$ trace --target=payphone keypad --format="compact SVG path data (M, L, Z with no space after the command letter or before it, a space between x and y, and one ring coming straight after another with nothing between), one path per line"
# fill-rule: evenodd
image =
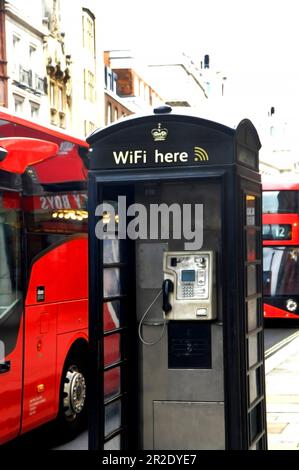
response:
M183 285L182 290L182 296L185 297L183 298L194 297L194 289L192 285L190 285L186 284L188 285Z

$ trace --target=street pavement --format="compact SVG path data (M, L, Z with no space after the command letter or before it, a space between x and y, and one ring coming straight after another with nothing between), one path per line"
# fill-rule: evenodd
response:
M266 360L266 391L267 413L268 445L268 450L299 450L299 336L295 335L294 339L284 347Z

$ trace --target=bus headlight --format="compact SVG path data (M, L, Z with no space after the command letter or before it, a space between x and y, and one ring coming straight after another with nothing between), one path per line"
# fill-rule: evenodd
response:
M288 299L286 303L286 307L288 311L293 312L297 310L298 305L296 301L292 299Z

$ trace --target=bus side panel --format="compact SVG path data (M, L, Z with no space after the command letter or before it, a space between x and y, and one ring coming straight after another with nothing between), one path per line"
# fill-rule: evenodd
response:
M0 397L1 403L0 407L1 411L0 416L0 445L11 439L16 438L20 431L22 395L22 375L23 353L23 320L21 320L16 346L12 352L5 357L5 361L10 361L10 369L7 373L0 374Z
M277 307L264 303L263 308L264 306L264 317L267 318L286 318L297 319L299 322L299 316L292 313L286 310L281 309Z
M31 270L30 279L26 300L26 305L35 305L39 303L52 303L72 301L76 299L87 299L88 284L87 237L79 237L73 239L67 240L41 254L39 258L35 260ZM38 291L42 290L43 299L38 299Z
M56 385L55 381L56 373L56 342L57 316L58 308L57 304L45 304L47 305L26 306L25 328L26 334L24 361L25 359L24 380L24 400L23 411L22 432L25 432L55 417L55 389Z
M277 224L282 226L281 231L282 229L281 237L284 234L283 229L284 224L291 226L291 237L290 239L282 237L283 238L277 238L272 240L270 239L264 239L263 246L279 245L282 246L292 245L296 244L296 243L299 238L299 234L298 215L296 214L289 214L291 213L286 214L280 213L282 214L263 214L263 225L268 226Z
M59 386L64 363L69 350L74 341L78 338L87 336L87 317L88 313L87 302L87 237L76 237L42 252L32 265L26 300L25 382L24 387L25 393L23 426L21 431L25 432L34 427L56 417L58 410ZM86 334L81 331L86 328Z
M58 314L57 333L62 334L74 331L81 330L87 330L88 326L88 299L81 299L68 302L63 302L58 305Z

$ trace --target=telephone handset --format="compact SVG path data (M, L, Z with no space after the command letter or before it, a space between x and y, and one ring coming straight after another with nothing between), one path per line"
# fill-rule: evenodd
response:
M169 299L170 293L172 293L174 289L174 285L172 281L169 279L165 279L163 282L162 290L163 296L163 303L162 308L166 315L168 313L172 310L172 305L170 304Z
M214 253L210 251L193 252L165 252L163 262L164 279L162 291L163 291L163 309L169 320L210 320L216 318L216 312L214 304L213 285L213 257Z

